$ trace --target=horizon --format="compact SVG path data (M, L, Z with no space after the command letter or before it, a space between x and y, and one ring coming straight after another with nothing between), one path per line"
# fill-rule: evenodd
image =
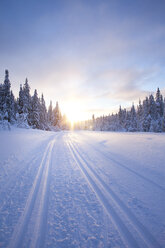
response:
M102 116L106 116L116 114L120 113L119 112L119 108L122 107L120 108L124 110L130 111L130 110L133 104L134 105L136 110L139 104L139 101L143 102L145 99L151 95L153 95L155 99L156 95L156 91L159 89L161 94L162 94L163 98L165 99L164 95L163 95L161 90L160 87L156 87L158 88L155 91L155 92L149 92L148 95L146 95L144 99L140 99L140 98L136 101L132 102L132 105L131 105L127 107L119 105L117 110L111 112L111 113L99 115L98 116L93 114L92 115L90 118L86 119L85 118L83 119L80 118L76 119L74 115L74 112L70 111L70 117L69 119L66 113L68 112L69 112L70 105L68 106L68 110L65 114L64 112L63 114L60 108L62 116L66 116L68 122L69 121L70 123L72 128L76 123L85 121L92 120L94 115L94 118L100 118ZM58 101L54 101L54 102L50 99L48 106L45 101L47 111L51 102L52 104L53 110L56 106L58 102L59 105L59 109L60 107L60 105ZM7 70L9 76L9 80L11 84L11 91L13 91L12 88L12 82L10 80L10 73L8 69L5 69L5 74ZM14 93L14 96L15 98L19 98L19 90L16 94L16 96ZM41 98L42 93L43 95L44 97L44 95L43 91L40 96L38 93L38 89L36 89L33 91L37 90L38 97ZM30 93L32 97L33 96L33 92L31 92L31 85L29 85L30 89ZM77 112L79 111L81 117L82 114L77 107ZM24 87L24 83L22 84L20 84L20 86ZM29 84L27 77L26 79L25 78ZM75 111L75 106L73 106L74 108Z
M18 94L20 83L24 84L25 79L27 76L31 90L31 95L37 89L39 95L44 94L47 108L51 99L54 106L57 100L62 113L70 119L80 120L91 119L93 113L96 116L107 115L118 110L120 105L126 108L131 107L132 102L137 103L139 98L143 99L159 87L163 95L165 91L165 73L164 69L165 55L165 19L164 15L165 5L165 1L125 1L124 4L121 0L113 1L76 1L72 0L68 1L34 1L31 0L27 2L23 1L12 2L6 1L1 1L0 6L0 20L1 24L0 29L1 34L0 45L1 58L0 65L0 76L1 84L4 80L4 72L7 67L12 87L15 96L19 95Z

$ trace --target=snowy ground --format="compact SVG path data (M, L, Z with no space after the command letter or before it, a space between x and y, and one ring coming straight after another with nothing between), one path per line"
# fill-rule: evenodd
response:
M132 248L141 247L165 247L165 134L89 132L57 132L57 133L32 130L15 129L11 131L0 131L0 247L16 247L20 248L43 247L61 248L74 247L128 247Z

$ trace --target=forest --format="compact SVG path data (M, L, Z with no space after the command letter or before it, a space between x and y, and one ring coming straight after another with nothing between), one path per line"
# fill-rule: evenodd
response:
M65 115L62 116L59 106L58 102L56 102L56 106L53 108L51 100L50 103L48 110L47 110L43 94L39 98L36 88L33 95L30 94L30 87L28 83L28 78L25 79L25 83L20 85L19 95L16 99L11 89L11 84L9 78L9 74L8 70L5 70L5 79L3 84L0 84L0 120L1 126L5 127L10 125L14 125L25 128L32 127L33 129L50 130L54 131L66 129L70 129L70 125L67 120Z
M56 102L56 105L53 109L52 100L47 110L43 94L39 97L36 88L32 96L30 92L30 87L28 83L28 78L25 79L25 83L20 85L19 95L16 99L11 89L11 84L9 78L9 74L8 70L5 70L5 79L3 84L0 84L0 125L6 127L10 127L10 125L16 125L17 127L21 127L45 130L59 131L60 130L67 130L71 129L71 125L66 116L61 114L58 102ZM162 95L158 87L155 97L151 94L144 99L143 101L139 100L139 104L135 108L134 103L130 109L122 108L120 105L118 113L114 114L110 114L107 116L101 116L96 118L93 114L92 119L75 123L73 129L78 130L108 131L115 131L138 132L165 132L165 99Z
M122 108L120 105L118 113L105 116L97 117L97 118L93 115L91 120L79 122L75 124L75 129L85 130L104 131L115 131L138 132L165 132L165 100L162 95L158 87L155 97L151 94L142 101L140 99L138 105L135 109L134 103L130 109Z

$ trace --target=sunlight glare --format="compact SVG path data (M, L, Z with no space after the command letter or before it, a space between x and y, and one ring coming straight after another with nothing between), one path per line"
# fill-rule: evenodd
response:
M65 111L64 111L66 115L68 120L71 124L72 127L76 122L81 121L86 119L86 115L84 110L83 107L84 106L81 106L79 102L69 102L68 102L66 107L65 105Z

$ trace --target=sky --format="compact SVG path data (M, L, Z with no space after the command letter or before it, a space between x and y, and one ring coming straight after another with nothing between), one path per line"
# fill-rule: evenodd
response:
M64 0L0 0L0 82L3 82L5 69L9 70L13 93L17 96L20 84L24 82L27 76L31 89L31 95L37 88L39 96L43 92L47 105L47 107L52 99L54 107L58 100L62 113L67 115L70 120L82 120L91 118L92 114L96 116L104 115L118 111L119 105L128 108L134 103L151 93L155 92L158 86L163 94L165 91L165 0Z

